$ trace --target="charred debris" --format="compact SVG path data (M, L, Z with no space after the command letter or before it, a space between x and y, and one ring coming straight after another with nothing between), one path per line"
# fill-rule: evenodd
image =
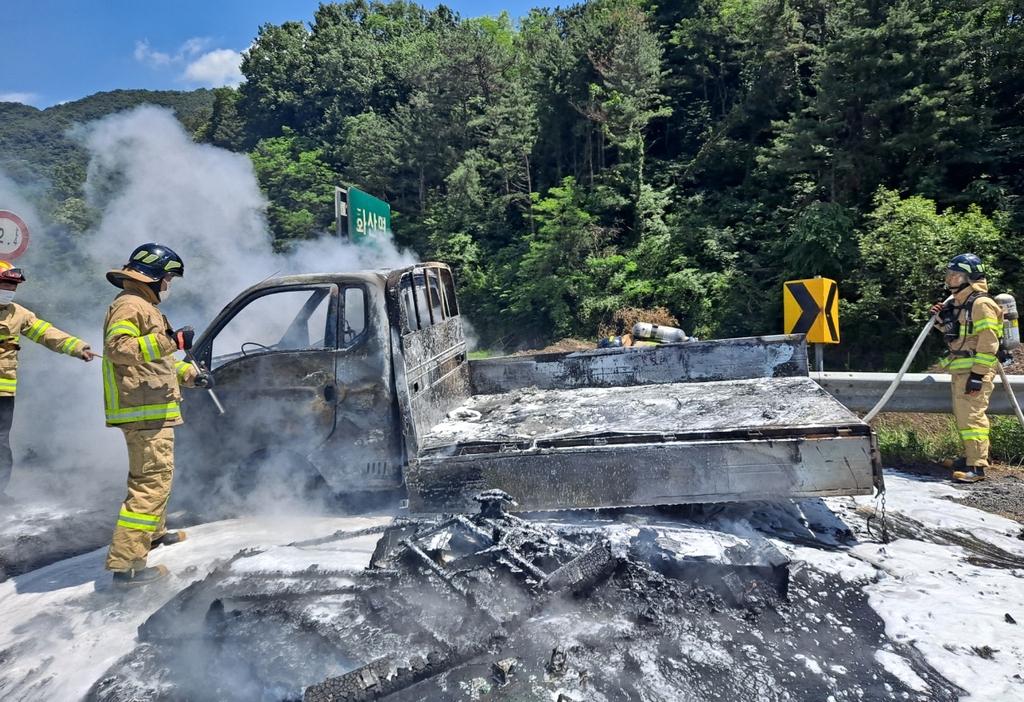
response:
M314 564L305 569L276 572L238 566L258 553L244 552L180 593L139 628L140 645L91 688L89 701L280 700L315 702L446 700L543 700L547 701L658 700L956 699L959 691L935 673L913 649L890 642L858 586L790 562L769 540L752 533L741 537L685 520L585 515L572 519L526 520L503 510L513 499L498 490L480 495L480 514L397 520L390 526L367 530L381 535L365 571L339 570ZM879 666L874 653L882 648L901 654L930 689L914 691ZM365 532L345 532L292 546L302 548L366 536Z

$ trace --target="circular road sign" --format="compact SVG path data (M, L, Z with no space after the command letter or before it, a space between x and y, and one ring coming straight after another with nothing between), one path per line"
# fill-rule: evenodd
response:
M29 241L29 229L23 220L13 212L0 209L0 260L13 260L21 256L26 251Z

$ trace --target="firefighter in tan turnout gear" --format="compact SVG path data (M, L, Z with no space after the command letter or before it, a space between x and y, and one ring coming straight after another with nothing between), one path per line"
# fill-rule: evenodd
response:
M13 457L10 444L10 433L13 421L17 383L18 354L22 337L41 344L53 351L62 353L90 362L96 355L84 341L61 331L44 320L37 318L31 311L20 305L13 303L17 287L26 280L22 270L5 261L0 261L0 500L13 471Z
M954 481L971 483L985 480L985 470L988 466L990 424L986 413L993 388L1003 327L1004 308L989 295L983 266L979 257L969 252L955 257L949 262L944 281L953 294L950 298L931 309L939 315L937 326L943 334L949 353L939 364L951 374L952 406L965 454L954 461L947 461L947 465L955 469L952 475Z
M174 426L181 423L179 383L191 387L212 387L213 379L209 373L196 371L192 365L174 358L174 352L190 350L194 333L188 326L174 331L157 306L171 279L185 274L182 259L168 247L153 243L138 247L122 270L108 271L107 280L123 290L109 307L104 326L104 357L103 368L106 424L124 431L129 457L128 491L117 520L105 565L113 574L115 587L153 582L168 575L165 566L146 567L148 551L158 546L175 544L185 539L184 531L167 532L164 516L174 474Z

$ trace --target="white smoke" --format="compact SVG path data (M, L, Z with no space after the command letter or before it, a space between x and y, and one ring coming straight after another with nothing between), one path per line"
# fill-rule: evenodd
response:
M33 232L28 253L17 262L24 267L29 281L19 289L18 300L59 328L87 340L98 353L102 351L102 323L107 307L118 291L105 280L105 271L122 267L135 247L151 241L170 246L185 260L185 277L172 282L166 302L160 307L175 328L189 324L201 331L223 306L247 287L273 275L361 270L403 266L415 262L416 256L387 245L371 249L354 246L332 237L303 243L288 257L273 253L264 215L265 202L249 158L209 145L195 144L169 110L146 106L77 127L73 133L90 153L86 191L88 203L102 213L97 229L75 238L59 237L38 215L11 181L0 174L0 208L17 211ZM121 433L104 427L100 362L87 363L53 354L30 343L22 350L14 433L15 480L32 480L27 467L34 460L55 473L51 481L37 487L44 493L72 490L69 480L96 487L125 480L127 460Z
M145 106L77 129L91 156L86 191L90 203L102 209L103 216L97 231L89 234L89 257L100 268L120 268L136 245L157 241L174 249L186 261L186 282L200 282L206 291L210 282L223 292L235 291L274 272L269 239L262 211L265 204L248 157L207 145L195 145L168 109Z
M28 225L30 232L36 228L40 221L35 210L16 183L0 170L0 209L12 211L20 216L23 221Z

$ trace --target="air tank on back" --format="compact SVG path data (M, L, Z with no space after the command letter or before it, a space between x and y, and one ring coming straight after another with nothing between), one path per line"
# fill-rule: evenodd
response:
M1016 348L1020 345L1020 338L1018 322L1019 318L1015 299L1011 294L1004 293L994 296L994 300L1002 306L1004 311L1004 327L1003 338L1001 344L1005 350L1010 351Z

